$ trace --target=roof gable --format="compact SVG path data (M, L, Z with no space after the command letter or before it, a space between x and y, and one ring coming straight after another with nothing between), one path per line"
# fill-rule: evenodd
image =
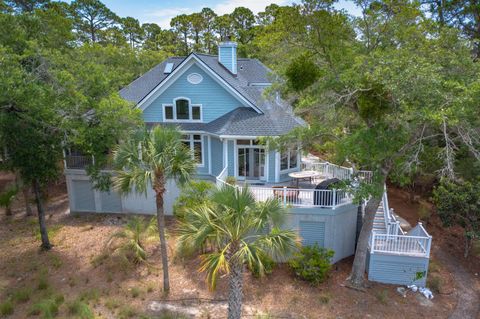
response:
M227 81L212 70L212 68L205 63L194 54L192 53L177 66L173 70L170 74L168 74L144 97L138 102L137 107L144 110L184 73L187 70L194 64L198 65L203 71L207 73L219 84L226 90L229 92L244 106L253 108L257 113L263 113L260 109L240 91L240 87L233 86ZM160 63L159 67L164 66L164 63Z

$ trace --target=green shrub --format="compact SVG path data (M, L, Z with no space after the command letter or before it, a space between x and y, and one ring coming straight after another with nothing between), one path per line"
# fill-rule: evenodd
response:
M388 291L384 289L385 290L377 291L375 295L377 299L381 304L386 305L388 300Z
M2 316L6 316L10 315L14 313L14 307L12 301L9 299L8 299L1 303L0 304L0 315Z
M263 276L263 275L267 275L271 274L275 265L275 261L269 257L267 256L262 256L260 259L263 266L263 274L261 273L259 265L257 263L251 264L253 265L248 267L254 277L259 278Z
M147 257L146 246L149 242L156 241L158 232L157 229L157 223L155 218L153 218L148 221L141 217L136 216L129 219L129 220L122 230L115 232L108 241L107 246L109 248L113 251L117 251L129 261L134 264L137 264L142 262L146 262Z
M77 298L77 299L67 304L67 307L69 314L78 318L85 319L94 319L94 315L88 304L80 299L81 298Z
M174 213L175 217L181 220L184 218L185 212L189 209L197 207L205 203L210 193L214 188L214 184L210 182L206 181L191 181L183 187L180 195L177 199L173 208Z
M119 300L112 298L110 298L106 300L104 304L106 308L112 311L120 307L121 303Z
M11 206L18 192L18 188L15 186L9 186L4 192L0 193L0 207L4 207L6 215L12 215Z
M15 302L20 303L24 303L30 300L31 294L32 294L32 290L29 288L20 288L12 293L12 300Z
M55 317L58 313L59 306L63 303L64 299L63 295L58 295L42 300L32 305L29 312L30 315L41 315L41 319L50 319Z
M237 181L235 177L233 176L227 176L227 178L225 180L226 183L230 185L235 185Z
M331 267L331 260L334 255L334 251L322 248L315 244L314 246L303 246L300 251L295 254L293 258L289 261L289 265L298 277L315 285L317 285L325 281L329 274Z
M130 293L132 298L136 298L139 297L142 292L140 288L136 287L132 287Z
M89 289L82 292L79 297L79 300L88 302L89 301L98 301L100 297L100 292L95 288L91 288L93 289Z
M427 280L427 287L429 287L430 288L432 292L437 294L441 291L443 283L442 279L438 276L430 275Z
M132 307L127 305L125 305L119 309L118 318L121 319L126 319L133 318L138 316L138 311Z
M38 290L46 290L48 289L50 285L47 278L46 272L42 271L40 275L38 280L38 284L37 286Z

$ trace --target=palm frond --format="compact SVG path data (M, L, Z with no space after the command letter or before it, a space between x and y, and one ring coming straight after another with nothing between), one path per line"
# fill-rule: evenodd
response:
M256 206L255 216L257 216L258 221L258 225L257 225L259 229L263 229L268 223L275 227L278 227L283 224L286 211L284 207L281 202L277 199L269 199L263 202L258 202Z
M218 276L221 273L229 273L230 269L229 263L227 259L226 253L231 245L227 244L225 247L217 252L206 254L201 256L201 265L199 271L207 273L207 281L211 289L215 290Z
M147 256L145 245L152 237L149 233L151 227L152 221L146 222L143 218L136 216L130 219L122 229L112 234L107 243L106 247L113 251L119 251L136 263L142 262L146 262ZM120 242L115 242L117 238Z
M297 250L299 246L298 237L295 231L289 230L284 230L277 228L273 228L269 234L259 235L252 245L253 245L258 249L264 252L268 256L276 260L288 256Z

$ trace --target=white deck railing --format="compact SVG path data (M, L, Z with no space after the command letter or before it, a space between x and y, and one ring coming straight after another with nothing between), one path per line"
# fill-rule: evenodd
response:
M372 171L361 170L355 171L351 168L345 167L327 162L307 162L302 164L302 169L309 170L314 170L320 172L321 176L325 178L337 178L341 180L346 180L351 179L354 177L358 177L361 181L371 182L373 175Z
M248 186L250 191L254 196L257 201L265 201L271 199L279 199L285 206L302 207L317 207L330 208L334 209L340 206L346 205L352 203L352 198L350 194L343 190L335 190L300 189L286 186L282 187L266 187ZM217 187L222 187L225 185L242 189L246 186L237 185L233 186L225 182L228 175L228 167L224 167L220 174L216 178L216 183Z
M93 164L93 158L92 156L82 155L69 155L65 156L65 168L72 169L84 169L89 165Z
M302 189L285 187L262 187L250 186L249 189L255 197L257 201L265 201L274 198L279 199L285 206L304 207L321 207L334 209L337 207L349 204L352 202L352 198L346 191L333 189L333 190ZM242 190L243 186L236 186Z
M216 183L217 187L221 187L226 184L226 179L228 175L228 166L225 166L218 176L216 178Z
M431 236L421 236L399 235L381 234L372 232L370 246L372 254L377 253L383 253L421 257L429 257L430 253L431 240Z

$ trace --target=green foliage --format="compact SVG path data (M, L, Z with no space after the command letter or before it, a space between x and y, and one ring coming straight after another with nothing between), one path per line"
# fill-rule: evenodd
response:
M134 318L138 316L138 311L134 308L130 306L126 305L125 305L121 307L118 312L118 318L121 319L125 319Z
M46 271L41 271L39 275L37 287L38 290L47 290L50 286L50 284L48 280Z
M152 218L148 221L141 217L135 216L130 219L123 228L124 229L118 231L113 234L107 243L107 247L113 251L117 251L135 264L141 263L147 261L146 245L157 238L157 226L156 219Z
M271 200L258 204L247 186L241 190L228 186L214 191L206 205L190 209L185 215L185 220L180 222L178 230L178 241L179 247L188 251L197 251L207 246L211 247L210 252L203 255L200 271L206 272L211 288L215 288L218 276L229 271L233 267L247 265L250 269L254 269L261 276L265 275L265 266L266 256L273 258L281 258L286 256L296 249L296 234L292 231L281 230L277 228L284 214L284 209L277 200ZM271 226L271 231L265 234L261 231Z
M291 61L286 69L285 74L288 84L294 91L299 92L305 89L314 83L320 76L320 71L310 55L304 54L296 58Z
M226 183L230 185L236 185L237 181L237 179L233 176L227 176L225 180Z
M260 278L264 275L268 275L271 274L276 264L274 260L268 256L261 256L260 259L261 259L261 263L263 266L263 274L261 273L262 269L260 269L259 264L255 263L248 267L254 277L259 278Z
M190 179L190 175L195 172L196 166L190 151L182 142L182 135L178 128L174 127L167 127L157 126L148 132L144 130L135 132L124 142L117 147L114 153L114 166L116 170L116 175L114 178L114 187L121 192L126 193L133 191L143 194L147 193L147 187L157 186L159 190L162 189L162 196L165 186L166 180L172 178L177 179L180 184L184 184Z
M30 300L32 292L32 289L27 287L23 287L25 288L20 288L14 291L11 296L12 300L13 301L19 303L24 303Z
M214 188L214 184L210 182L206 181L196 181L192 180L182 187L182 191L180 195L177 199L173 208L174 214L180 220L184 218L184 215L187 210L197 207L206 203L209 195Z
M43 319L51 319L55 318L59 311L59 307L64 301L63 295L57 295L41 300L35 303L31 306L29 311L29 315L39 315Z
M441 292L443 284L443 279L438 275L430 275L427 280L427 287L429 287L432 291L432 292L437 294Z
M15 186L10 186L1 193L0 194L0 207L4 207L6 210L6 214L9 215L11 214L11 206L18 192L18 188Z
M463 182L452 182L443 180L441 184L434 189L433 196L434 202L436 205L438 214L444 225L449 226L458 225L464 228L465 246L465 257L468 256L473 240L480 237L480 182L472 182L467 181Z
M377 291L376 290L375 295L377 299L381 304L386 305L388 304L389 295L387 290L386 289L382 289L382 290Z
M90 308L88 304L80 299L74 299L76 300L67 303L67 307L69 315L80 319L91 319L95 318L93 311Z
M331 267L331 260L334 255L334 251L322 248L316 244L313 246L303 246L300 251L295 254L293 258L289 261L289 265L297 276L302 279L309 282L314 285L317 285L324 282L328 277Z
M0 303L0 315L5 316L5 317L10 315L14 313L14 306L11 300L9 299L6 300Z
M132 287L130 291L130 294L132 298L136 298L140 296L142 294L142 290L140 288L136 287Z

